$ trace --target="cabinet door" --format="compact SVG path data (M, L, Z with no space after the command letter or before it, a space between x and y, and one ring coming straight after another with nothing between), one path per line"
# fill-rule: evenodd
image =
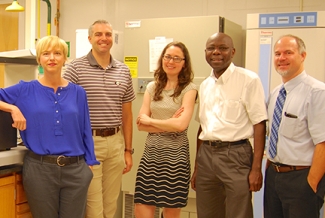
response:
M19 204L27 202L26 194L25 193L22 182L22 174L18 173L17 175L16 173L16 204Z
M32 216L30 212L28 212L23 214L19 214L15 217L18 218L32 218Z
M15 190L15 177L13 176L6 176L8 177L4 177L0 178L0 194L1 192L0 199L0 207L1 209L0 218L11 218L15 217L15 196L14 198Z
M26 202L27 203L17 204L16 207L16 215L21 214L23 214L29 212L30 210L28 203Z

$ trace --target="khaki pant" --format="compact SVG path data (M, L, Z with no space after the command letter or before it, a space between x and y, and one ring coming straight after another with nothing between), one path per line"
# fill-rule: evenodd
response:
M105 137L97 136L93 136L95 147L95 154L97 159L100 163L100 165L93 165L93 178L89 187L87 201L86 218L113 218L117 207L117 203L116 202L120 192L122 177L123 170L125 166L124 155L124 149L125 147L124 138L120 130L118 133L112 136Z

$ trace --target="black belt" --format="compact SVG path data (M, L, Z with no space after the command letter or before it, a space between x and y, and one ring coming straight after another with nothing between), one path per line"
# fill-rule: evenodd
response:
M116 128L112 128L98 129L92 129L93 136L98 136L105 137L114 135L119 132L120 128L121 127L114 127Z
M293 171L301 170L310 168L310 166L294 166L278 163L273 163L272 161L272 165L275 171L281 173L283 173Z
M227 141L221 141L217 140L205 141L204 142L209 145L215 147L224 147L229 146L242 144L247 143L248 140L246 139L242 139L244 140L234 141L233 142Z
M79 162L79 161L84 159L84 157L83 155L79 156L67 156L61 155L57 156L53 155L41 155L35 154L35 153L30 151L29 153L28 151L28 156L29 156L37 160L48 163L56 164L59 166L63 166L68 165Z

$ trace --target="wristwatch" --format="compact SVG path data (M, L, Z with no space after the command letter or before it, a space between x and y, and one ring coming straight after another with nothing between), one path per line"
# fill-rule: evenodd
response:
M125 152L130 152L131 155L134 154L134 148L130 149L125 148Z

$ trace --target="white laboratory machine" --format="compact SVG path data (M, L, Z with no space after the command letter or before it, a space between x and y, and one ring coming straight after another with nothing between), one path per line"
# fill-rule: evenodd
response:
M318 12L301 12L279 13L255 14L247 14L246 49L246 60L245 67L258 73L262 81L266 96L268 96L269 92L281 82L281 77L278 75L273 66L273 47L274 43L280 36L288 34L296 35L301 38L302 38L305 43L307 52L307 56L304 64L306 72L310 75L321 81L325 82L325 11Z
M281 77L275 70L273 64L273 60L274 52L273 47L276 40L283 35L290 34L298 36L305 42L307 55L304 64L305 69L308 74L321 81L325 82L325 11L320 11L316 12L298 12L276 13L254 14L247 14L246 49L246 60L245 67L258 73L262 81L265 93L266 99L268 98L270 91L282 82ZM254 217L262 217L263 205L263 188L260 192L254 193ZM323 217L323 210L322 208L320 217ZM265 158L262 164L265 165Z

